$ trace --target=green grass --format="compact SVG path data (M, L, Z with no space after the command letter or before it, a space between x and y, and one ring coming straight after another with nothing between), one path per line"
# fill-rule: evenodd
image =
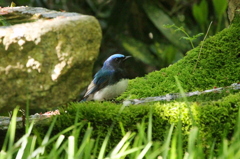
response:
M120 124L123 137L116 146L108 153L106 153L106 147L111 142L108 138L112 135L112 130L115 126L115 123L112 124L106 133L105 140L100 144L98 138L95 139L91 137L93 130L90 123L82 122L78 123L78 117L76 116L75 123L57 134L51 135L54 126L57 118L57 116L55 117L43 139L39 139L37 135L33 135L32 131L34 124L33 122L26 127L25 134L15 142L16 126L16 118L18 110L14 109L13 115L3 146L0 153L0 159L17 158L52 158L50 159L59 158L79 158L88 159L93 158L104 159L102 158L111 159L129 158L136 159L147 158L151 159L155 158L172 159L179 159L186 158L190 159L203 158L240 158L240 151L239 147L240 141L240 130L238 126L240 123L240 112L238 115L236 126L233 136L230 140L223 138L220 148L216 150L215 142L211 142L210 153L205 154L199 134L199 129L197 126L193 126L189 132L186 149L183 142L182 125L180 121L176 124L172 124L170 127L166 127L166 134L163 142L156 141L152 140L152 114L150 111L148 119L144 120L140 123L137 124L135 132L126 132ZM87 123L87 128L83 136L79 136L80 132ZM71 134L68 136L64 136L67 132ZM79 143L79 138L81 139Z

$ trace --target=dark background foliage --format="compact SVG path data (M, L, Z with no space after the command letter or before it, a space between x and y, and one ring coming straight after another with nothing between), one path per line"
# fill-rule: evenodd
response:
M18 6L25 5L37 7L42 7L59 11L76 12L83 14L92 15L98 19L102 28L103 36L99 57L95 64L93 72L94 73L99 69L106 58L112 54L119 53L134 56L127 65L130 78L141 76L154 70L158 70L171 64L179 60L185 55L187 51L196 46L203 40L211 21L213 22L208 33L208 36L215 34L227 26L228 22L226 14L227 4L227 0L213 0L209 1L205 0L151 0L149 1L141 0L61 0L15 0L14 2ZM0 6L5 7L10 6L12 0L0 0ZM175 26L171 28L162 27L167 24L172 24ZM193 38L199 33L203 33L203 36ZM184 32L188 34L189 38L184 33ZM192 46L190 41L192 41Z

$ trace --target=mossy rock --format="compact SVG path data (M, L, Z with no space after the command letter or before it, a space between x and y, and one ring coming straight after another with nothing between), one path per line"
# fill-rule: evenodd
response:
M145 120L147 123L150 112L152 112L153 118L153 140L163 141L164 137L171 123L178 123L180 119L182 124L183 140L185 144L190 130L195 124L199 129L199 133L202 139L203 145L206 151L210 148L214 140L218 146L224 136L230 139L234 129L240 104L240 91L236 90L223 93L212 93L206 94L196 97L192 97L186 100L179 100L167 102L155 102L134 106L125 107L119 114L122 105L109 102L96 102L74 103L70 104L57 119L56 125L54 127L54 132L59 132L65 128L73 124L77 115L79 123L83 121L90 124L93 128L93 133L92 138L100 137L100 141L103 141L112 123L115 123L108 147L111 148L117 144L123 136L122 131L119 125L121 122L124 127L125 131L137 131L137 124ZM117 100L140 98L144 97L164 95L170 93L178 93L179 89L175 80L175 76L177 76L185 92L195 91L199 91L216 87L224 87L239 82L240 76L240 17L239 14L235 18L234 22L230 27L225 29L216 35L209 38L196 48L188 52L183 59L169 67L149 74L144 77L130 80L128 90ZM45 126L36 128L44 135L45 133ZM83 130L80 135L84 134Z
M80 91L85 88L91 79L92 75L92 70L94 62L97 57L102 35L99 23L95 17L74 13L64 12L60 12L38 7L7 7L0 8L0 12L5 14L5 18L0 15L0 22L12 19L9 23L16 22L25 22L23 23L0 27L0 104L0 114L2 115L18 106L24 109L26 108L26 103L30 103L28 108L34 112L38 110L45 110L63 105L78 98Z

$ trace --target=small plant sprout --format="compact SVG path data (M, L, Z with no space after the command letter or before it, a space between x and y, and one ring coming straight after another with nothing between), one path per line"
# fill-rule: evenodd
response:
M192 48L196 48L195 47L193 43L194 40L203 35L203 33L199 33L195 35L192 36L192 37L187 33L183 27L179 27L174 24L170 25L171 24L167 24L163 26L166 28L174 28L175 30L173 31L177 32L175 31L180 31L186 35L186 36L181 37L181 39L183 39L189 41L192 47Z

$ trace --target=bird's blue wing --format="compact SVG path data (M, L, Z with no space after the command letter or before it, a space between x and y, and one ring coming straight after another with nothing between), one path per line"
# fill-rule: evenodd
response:
M93 80L89 86L86 93L85 92L84 98L88 98L89 95L93 94L103 88L108 85L111 79L111 77L113 73L112 71L105 71L101 69L102 70L98 70L100 71L96 73Z

